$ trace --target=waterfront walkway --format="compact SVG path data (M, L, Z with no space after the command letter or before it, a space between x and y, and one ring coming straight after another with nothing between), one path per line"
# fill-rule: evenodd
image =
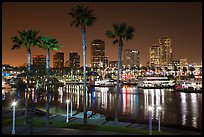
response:
M79 129L61 128L57 128L37 127L33 127L33 134L36 135L136 135L132 133L113 132L107 131L101 131L83 130ZM184 130L180 130L171 128L161 127L161 131L165 131L171 133L173 133L177 135L203 135L201 134L203 133L199 132ZM115 126L113 121L108 120L104 119L97 119L87 118L87 124L98 125L111 126ZM124 127L128 127L140 129L144 129L148 130L148 125L144 124L131 123L125 122L118 122L118 126ZM73 116L69 118L69 122L72 123L83 123L83 118L80 118L83 113L76 114L76 111L73 111ZM30 128L28 127L23 126L19 126L17 127L16 128L16 134L21 135L29 135L30 131ZM52 115L50 118L50 122L55 121L67 122L66 121L66 115ZM11 134L11 131L12 127L10 126L2 126L2 134ZM45 117L35 117L35 119L45 120ZM158 127L153 125L152 129L157 131ZM19 119L24 117L23 115L19 115L18 117L17 115L17 120L19 117Z

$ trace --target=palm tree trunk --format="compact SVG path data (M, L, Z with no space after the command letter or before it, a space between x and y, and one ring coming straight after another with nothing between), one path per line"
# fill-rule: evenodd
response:
M82 39L83 53L83 65L84 79L84 89L83 87L84 95L84 100L83 98L84 102L84 117L83 124L86 125L87 124L87 120L86 105L86 31L84 26L81 27Z
M25 119L24 124L25 126L28 122L27 117L27 111L28 97L28 90L29 86L28 85L29 81L28 80L28 75L27 77L27 82L26 86L26 90L25 94L26 92L25 97Z
M118 63L117 78L117 86L116 93L115 108L115 113L114 120L114 124L117 125L118 121L118 107L119 93L120 88L119 84L120 74L120 68L121 64L122 50L123 44L121 38L119 38L119 46L118 59Z
M34 111L33 113L34 109L31 113L31 117L30 128L30 135L33 135L33 121Z
M47 92L46 90L47 94L46 92L47 97L46 110L46 114L47 122L49 122L49 103L50 99L49 90L49 83L50 69L49 62L50 64L50 58L49 49L47 49L46 52L46 71L47 85Z
M31 52L30 48L28 49L27 50L28 57L27 72L27 77L26 92L25 107L25 123L23 124L27 124L28 121L27 116L27 112L28 98L28 94L29 90L28 92L29 86L30 75L31 61Z

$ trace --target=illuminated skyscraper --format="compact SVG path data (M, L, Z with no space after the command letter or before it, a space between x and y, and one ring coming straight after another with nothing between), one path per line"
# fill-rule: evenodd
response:
M34 69L35 74L38 75L44 74L46 69L46 56L44 55L36 55L32 57L33 64L32 65L31 69Z
M149 50L150 60L150 65L153 66L160 66L160 67L164 66L168 66L172 65L172 59L173 61L172 54L171 39L168 37L165 36L159 39L159 43L157 44L152 45Z
M172 52L171 43L171 39L169 37L165 36L159 39L160 53L160 64L163 66L169 66L172 62Z
M140 64L139 59L140 61L139 51L131 49L125 49L124 52L124 61L123 59L124 64L123 64L125 67L130 69L134 67L137 68L138 68Z
M75 69L79 68L80 66L80 55L77 53L73 53L75 52L69 54L69 67Z
M91 42L91 63L92 67L96 68L103 67L103 68L108 67L108 58L109 57L105 56L105 42L101 40L97 39Z
M159 66L160 64L160 46L157 44L152 45L149 49L150 59L150 66Z
M42 66L43 67L44 66L45 68L46 64L46 56L44 55L37 55L33 56L33 66Z
M64 53L62 52L58 52L54 54L53 61L53 67L56 68L63 68L64 66Z

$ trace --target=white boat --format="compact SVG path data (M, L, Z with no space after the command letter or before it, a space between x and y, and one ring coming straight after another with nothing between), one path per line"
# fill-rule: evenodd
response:
M177 81L176 84L176 89L179 90L190 90L188 89L195 90L202 90L202 80L179 80L181 81Z
M175 83L175 81L173 80L171 80L166 77L139 77L138 80L138 88L170 88L174 87Z
M103 79L105 80L98 80L91 83L90 82L91 86L116 86L117 82L116 84L116 81L108 79Z

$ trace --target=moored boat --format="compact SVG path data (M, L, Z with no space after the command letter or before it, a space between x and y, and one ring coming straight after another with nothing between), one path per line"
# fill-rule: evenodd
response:
M116 82L116 81L108 79L103 79L105 80L99 80L88 83L91 85L89 86L102 87L115 87L117 83Z
M175 87L175 89L173 90L182 92L197 93L202 93L202 81L188 80L179 80L181 81L177 81Z
M175 85L175 81L173 80L171 80L166 77L139 77L138 80L138 88L173 88Z

